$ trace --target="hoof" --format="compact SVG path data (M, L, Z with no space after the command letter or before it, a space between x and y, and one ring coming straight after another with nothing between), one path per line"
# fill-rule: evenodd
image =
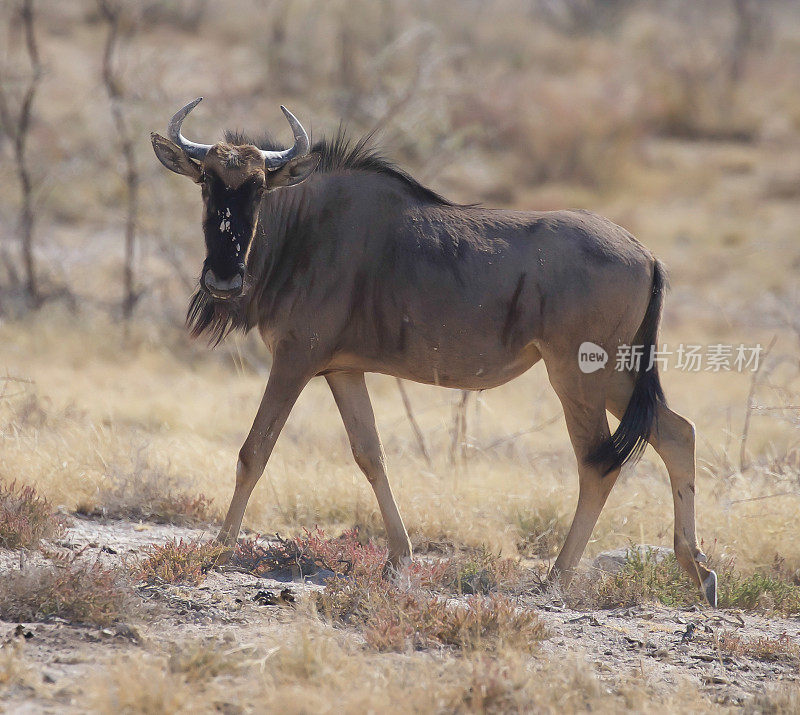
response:
M717 574L713 571L709 571L708 575L702 580L702 591L709 605L715 608L717 607Z

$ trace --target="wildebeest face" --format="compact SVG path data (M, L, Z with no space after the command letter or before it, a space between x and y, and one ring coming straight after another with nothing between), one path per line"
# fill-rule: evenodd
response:
M179 130L184 118L201 99L197 99L185 106L172 117L168 129L169 139L153 133L151 139L157 158L171 171L188 176L202 187L203 209L203 228L207 252L200 279L202 288L217 299L225 299L239 295L244 288L247 258L256 229L262 197L266 191L300 183L315 170L320 156L309 153L310 146L307 134L295 117L282 106L295 136L295 144L289 150L267 151L252 145L241 145L222 142L212 145L198 144L185 139Z
M201 285L216 298L226 298L240 294L244 285L246 258L255 232L261 199L266 188L266 178L263 160L255 147L231 145L220 143L211 148L203 163L203 170L198 180L202 187L203 205L203 228L207 252L201 275Z

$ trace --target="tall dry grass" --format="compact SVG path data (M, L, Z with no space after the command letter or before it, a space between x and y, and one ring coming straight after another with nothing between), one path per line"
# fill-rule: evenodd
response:
M141 335L117 351L106 334L94 350L95 332L76 323L67 334L53 330L49 317L41 316L23 326L0 326L0 340L19 349L6 358L6 370L33 380L0 401L0 477L31 483L53 503L72 509L116 484L117 474L163 475L166 487L209 497L214 512L224 510L232 490L235 457L259 401L265 374L226 366L220 357L200 358L188 365L180 351ZM452 402L457 396L441 389L410 385L411 398L434 457L431 469L420 454L393 380L374 375L368 379L388 454L392 482L413 541L421 548L433 542L482 545L511 556L555 530L560 536L571 518L577 491L575 463L564 428L559 407L540 366L510 385L480 394L479 416L472 405L467 415L467 463L454 469L448 459ZM792 569L800 568L800 548L795 540L799 474L795 428L790 413L761 412L752 417L747 446L752 465L742 474L737 467L741 433L750 385L749 374L667 372L663 379L672 404L698 424L698 521L704 547L719 559L735 557L738 568L747 572L772 563L777 554ZM313 380L301 397L246 511L246 526L261 532L292 534L318 525L330 533L357 525L365 535L382 536L382 526L369 486L353 462L336 409L323 380ZM653 451L642 462L622 475L597 526L588 554L637 542L671 545L671 498L665 470ZM759 403L795 401L797 379L790 364L757 393ZM558 543L534 554L551 558ZM548 425L525 434L527 426Z

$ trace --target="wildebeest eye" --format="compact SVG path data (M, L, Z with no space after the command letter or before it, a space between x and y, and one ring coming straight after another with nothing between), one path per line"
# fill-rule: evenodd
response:
M264 181L262 177L257 174L246 181L244 185L247 189L251 191L255 191L264 187Z

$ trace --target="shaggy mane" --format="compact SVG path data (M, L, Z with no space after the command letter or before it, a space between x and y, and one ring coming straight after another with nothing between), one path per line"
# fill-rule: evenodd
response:
M391 161L384 157L380 148L373 145L374 133L369 133L356 140L349 136L345 128L341 124L333 138L325 138L312 144L311 152L320 154L320 162L315 172L324 173L347 169L366 171L388 176L401 181L414 197L422 201L451 206L455 204L419 182ZM287 148L268 134L264 134L258 139L239 131L225 131L225 141L235 145L252 144L263 150L278 151Z

